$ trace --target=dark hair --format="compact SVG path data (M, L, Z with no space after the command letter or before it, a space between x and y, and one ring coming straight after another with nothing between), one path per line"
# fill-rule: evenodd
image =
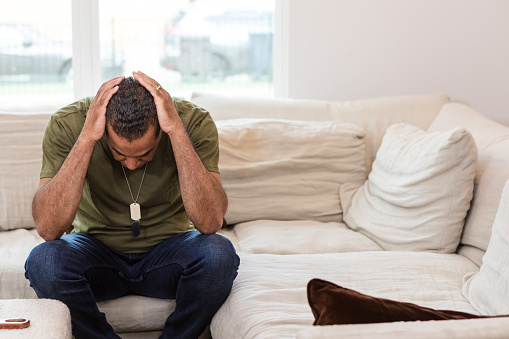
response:
M159 124L154 99L148 90L132 77L127 77L120 82L118 91L113 95L108 104L106 110L106 123L110 125L115 133L120 137L125 139L130 142L140 138L147 132L150 125L156 125L156 138L159 133Z

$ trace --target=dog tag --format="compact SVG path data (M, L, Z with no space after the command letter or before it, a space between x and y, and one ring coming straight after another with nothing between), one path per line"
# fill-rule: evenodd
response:
M133 220L137 220L141 219L141 215L140 206L138 203L133 203L130 205L130 209L131 219Z

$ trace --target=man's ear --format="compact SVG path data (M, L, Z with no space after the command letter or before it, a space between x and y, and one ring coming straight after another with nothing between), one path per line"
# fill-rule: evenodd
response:
M107 122L106 121L105 130L105 135L108 136L109 134L109 130L112 129L111 124Z

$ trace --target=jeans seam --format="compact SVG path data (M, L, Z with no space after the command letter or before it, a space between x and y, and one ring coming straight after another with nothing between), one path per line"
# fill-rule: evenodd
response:
M185 268L183 264L180 262L175 261L175 262L166 263L154 266L144 271L143 274L146 274L152 271L156 270L172 265L179 265L181 268L183 273L187 268Z

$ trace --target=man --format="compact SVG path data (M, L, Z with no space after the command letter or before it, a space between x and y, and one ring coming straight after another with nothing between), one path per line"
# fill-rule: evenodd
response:
M176 299L176 308L166 321L162 338L196 338L202 333L229 293L239 265L239 259L229 240L214 233L220 229L227 206L227 200L218 171L218 141L216 128L208 112L186 101L175 99L154 80L141 72L133 72L134 78L119 77L104 83L93 100L88 98L66 107L54 114L48 124L43 142L43 161L40 184L33 201L33 213L38 232L46 241L32 251L26 263L26 276L39 297L61 300L70 308L74 338L118 338L95 303L130 294Z

